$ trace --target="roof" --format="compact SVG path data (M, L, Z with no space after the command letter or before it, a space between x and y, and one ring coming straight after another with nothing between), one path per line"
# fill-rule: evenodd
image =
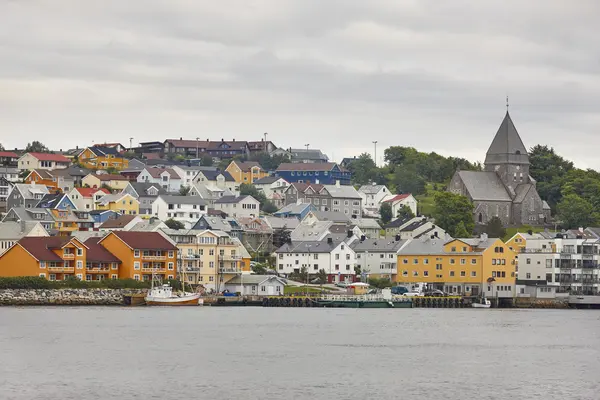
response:
M13 185L22 195L24 199L29 200L34 199L34 194L40 194L44 195L49 193L48 189L45 185L41 185L33 184L35 185L27 184L23 184L17 183Z
M244 275L243 277L237 276L227 282L226 285L241 284L246 285L258 285L266 281L270 280L274 280L278 281L284 285L286 284L282 279L275 275L256 275L253 274L249 275Z
M338 164L334 163L283 163L279 165L276 171L330 171Z
M426 218L420 218L415 221L414 221L407 225L402 227L400 230L402 232L411 232L420 227L424 225L428 222Z
M352 221L361 229L376 229L380 230L382 228L381 227L376 219L370 218L357 218Z
M129 229L129 231L149 231L154 232L161 228L167 227L165 223L160 220L156 219L148 219L150 220L145 220L141 222L136 223L134 226Z
M522 141L510 116L508 110L486 154L485 164L502 164L506 163L523 164L529 164L528 153Z
M292 203L285 206L276 212L275 215L280 214L300 214L304 212L307 208L310 209L314 207L309 203Z
M49 153L43 153L29 152L31 153L26 153L41 161L51 161L65 163L71 163L70 159L64 156L59 154Z
M387 203L389 202L392 203L394 202L403 200L413 195L409 193L405 193L407 194L398 194L393 196L393 197L383 201Z
M367 239L363 241L358 240L351 243L350 246L356 252L397 252L408 240L404 240L396 241L392 239L386 238L383 239L376 238L372 239Z
M128 215L124 214L126 215L121 215L118 217L114 219L109 219L102 223L99 228L104 229L114 229L123 228L137 217L136 215Z
M432 255L444 253L444 245L446 241L440 238L435 238L433 239L428 236L424 236L424 237L416 239L411 239L407 241L405 246L401 249L400 254L413 255Z
M225 181L234 182L235 182L234 178L232 176L228 171L208 170L202 170L198 172L201 173L205 176L208 181L216 181L218 175L223 175Z
M253 184L256 185L267 184L271 184L281 179L282 181L283 179L283 178L275 176L267 176L254 181Z
M39 261L55 261L59 262L63 261L59 256L52 251L52 249L59 249L71 241L71 237L59 236L51 236L47 237L24 237L17 243L22 246L22 247Z
M92 237L85 240L84 244L87 246L86 259L89 262L103 262L120 263L121 261L104 247L98 243L102 238L100 237Z
M321 192L324 187L324 186L320 184L302 183L298 182L294 182L289 185L291 186L298 191L302 193L305 193L309 188L313 191L317 193Z
M115 155L120 155L118 151L113 147L106 146L109 144L102 146L100 145L89 147L90 151L92 151L96 156ZM118 144L114 144L112 145L116 145Z
M286 229L291 230L296 228L300 223L298 219L294 217L290 217L286 218L271 216L265 216L264 219L267 223L272 229Z
M160 178L163 173L166 172L170 175L171 178L176 179L181 179L181 177L176 172L176 171L171 168L146 167L145 170L154 178Z
M383 226L384 229L399 228L403 226L405 224L409 222L409 221L414 218L398 218L394 220Z
M209 225L212 230L218 230L228 232L232 231L232 227L226 219L216 216L212 216L204 215L198 220L204 220ZM195 227L197 223L193 226Z
M320 221L330 221L337 222L350 223L351 221L348 215L341 212L329 211L323 211L317 210L312 212L316 218Z
M18 239L23 237L27 235L39 222L33 221L24 221L24 225L20 222L12 221L7 221L0 223L0 240L5 240Z
M118 174L97 174L99 175L95 175L99 180L104 182L109 181L117 180L118 181L124 181L128 180L128 178L122 175Z
M469 245L473 247L476 251L480 251L484 250L488 248L498 240L498 238L492 238L486 237L488 238L456 238L453 240L458 240L468 244Z
M317 149L305 149L299 148L301 149L290 149L291 158L301 160L299 159L306 160L323 161L327 161L328 159L327 155L322 152L321 150Z
M513 201L515 203L522 203L526 196L529 192L534 186L533 184L520 184L516 187L515 191L516 195Z
M333 238L332 243L328 243L327 237L326 239L319 241L298 241L290 243L286 243L275 252L278 253L329 253L337 247L343 241L334 239Z
M224 144L228 146L228 148L223 150L244 150L247 146L247 141L238 141L234 140L230 141L226 141L222 139L221 141L210 141L208 140L204 141L198 140L168 139L164 142L170 144L175 147L198 148L201 152L204 150L221 150L221 146Z
M49 212L47 208L32 208L18 207L14 207L8 212L12 211L20 220L25 221L44 222L53 221L53 219ZM42 219L33 218L35 214L42 214ZM7 212L7 216L9 215Z
M79 187L81 188L76 188L76 189L82 197L86 197L90 198L91 197L96 193L98 192L102 192L106 194L110 194L110 190L109 192L108 189L104 188L99 188L101 189L95 188L85 188Z
M155 183L141 182L136 182L134 181L129 183L133 188L138 195L139 196L149 196L147 192L152 187L157 189L159 195L161 194L165 194L167 193L165 189L160 185Z
M17 158L19 157L16 153L7 151L0 151L0 157Z
M349 185L324 185L325 188L333 198L356 199L362 199L358 192L353 186Z
M68 200L71 201L66 194L62 193L48 193L40 200L36 206L36 207L45 208L53 208L59 204L62 201L63 197L67 197Z
M545 210L550 210L551 208L548 203L544 200L542 202L542 208Z
M167 203L182 204L187 204L206 205L209 203L199 196L191 196L171 195L167 195L163 194L158 197L162 199Z
M375 194L379 192L381 190L387 187L384 185L362 185L358 190L359 192L367 194Z
M35 173L43 179L53 180L54 176L50 171L42 169L35 169L31 171L30 174L35 172Z
M473 200L480 201L496 201L511 202L512 200L502 182L496 172L490 171L457 171L470 196Z
M233 162L239 167L242 171L247 172L251 170L251 168L256 167L260 168L261 170L263 169L261 165L258 162L254 161L250 161L242 162L234 160Z
M114 231L110 234L114 234L129 246L134 249L164 250L177 250L177 247L158 232L130 231Z
M247 198L250 198L255 201L257 202L259 201L255 199L251 196L247 195L243 195L239 196L224 196L220 198L215 201L215 204L240 203L238 202L242 201ZM190 196L193 197L197 197L195 196Z
M297 240L309 240L318 238L322 237L323 234L327 233L334 223L331 221L317 221L311 224L301 223L292 231L291 235L292 239Z
M272 233L272 229L267 223L267 222L262 219L254 217L238 217L237 220L239 224L240 224L244 231L249 232L263 234Z

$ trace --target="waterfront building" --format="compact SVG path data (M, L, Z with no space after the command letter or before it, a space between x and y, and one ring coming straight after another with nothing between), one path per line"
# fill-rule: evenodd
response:
M502 240L495 238L488 238L486 234L482 234L480 238L464 238L445 240L437 237L425 236L421 238L409 240L401 249L398 256L396 281L401 284L427 283L430 289L438 289L454 295L479 295L484 294L489 297L512 298L515 293L516 265L516 255Z
M393 239L381 238L362 238L351 243L352 248L356 254L357 266L359 266L363 275L366 277L387 278L392 282L396 282L398 253L407 242L406 240L402 240L398 237Z
M239 293L242 295L247 295L268 296L283 295L286 282L282 279L273 275L249 275L247 276L237 276L225 283L224 288L232 293Z
M159 276L164 280L169 279L175 279L176 275L177 255L177 248L174 243L163 234L158 232L122 231L112 231L97 242L121 261L118 276L119 279L131 279L148 281L152 279L153 273Z

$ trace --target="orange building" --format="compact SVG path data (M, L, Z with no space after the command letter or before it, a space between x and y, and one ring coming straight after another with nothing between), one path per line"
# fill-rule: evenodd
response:
M24 182L29 184L34 183L39 185L43 185L51 189L57 189L60 187L58 181L49 170L35 169L30 172L24 180Z
M168 239L160 233L156 232L124 231L113 231L99 241L102 246L121 261L121 265L119 269L119 279L151 280L153 272L164 279L175 279L177 274L176 268L177 262L177 247Z

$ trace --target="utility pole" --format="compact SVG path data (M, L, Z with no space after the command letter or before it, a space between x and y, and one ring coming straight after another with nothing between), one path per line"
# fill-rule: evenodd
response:
M374 145L374 161L376 168L377 166L377 145L378 141L374 141L372 142Z
M132 137L130 137L129 140L130 141L130 145L129 150L132 151L132 142L134 138Z
M196 140L196 159L198 159L199 155L199 137L197 137Z
M304 147L305 145L307 152L309 148L309 144L305 144Z
M268 153L267 136L269 134L266 132L264 134L264 147L265 153L269 154Z

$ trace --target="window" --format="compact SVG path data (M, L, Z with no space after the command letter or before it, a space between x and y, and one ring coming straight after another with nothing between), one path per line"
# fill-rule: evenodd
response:
M335 270L338 271L339 271L339 264L335 264Z
M451 258L450 260L450 264L452 265L455 264L455 259Z
M350 254L346 254L346 260L350 260Z
M476 264L477 260L474 258L471 259L471 264L474 265Z
M442 264L438 264L440 263L436 264L436 270L442 270Z
M39 277L44 278L46 277L46 274L45 273L41 273L40 272Z
M527 265L531 264L531 259L529 258L526 259L526 264L529 264Z
M450 277L454 277L455 276L455 272L454 271L450 271L449 275Z
M40 267L41 269L45 269L46 267L46 263L45 261L41 261L40 263Z
M467 247L465 246L462 247L462 252L467 252Z
M77 256L83 256L83 249L79 248L77 248Z
M428 277L429 276L428 271L423 271L423 275L424 277Z
M465 271L461 271L460 274L461 277L465 277L466 276L466 272Z
M209 268L214 268L214 261L210 261L209 264Z
M112 274L111 277L111 279L115 280L118 279L118 275L116 274Z
M413 277L418 277L419 275L418 271L413 271Z
M318 254L313 254L313 259L318 260Z
M408 275L408 271L407 270L403 270L402 272L402 276L405 277L409 276Z
M139 258L140 256L140 250L134 250L134 256L135 258Z
M339 254L335 254L335 260L339 260Z
M346 266L346 270L349 271L350 269L350 265L347 264Z
M492 259L492 265L496 265L496 259Z
M403 259L403 264L408 264L408 259L404 258L406 259Z
M423 258L423 263L424 265L428 265L429 263L427 258L425 258L424 260Z
M526 276L527 279L530 279L531 277L531 273L527 273Z
M139 270L140 268L140 262L136 261L134 263L134 268L135 270Z
M116 263L112 263L112 268L113 270L117 270L118 268L118 264Z
M413 263L414 265L418 264L418 259L414 258L416 259L413 259Z
M456 247L451 247L451 252L456 252Z
M82 269L83 267L83 262L82 260L78 260L76 263L77 270L78 269Z
M175 257L174 256L174 251L172 250L171 249L168 253L168 257L171 258Z
M169 262L168 264L168 268L169 270L173 270L174 268L174 264L173 262Z
M461 260L460 258L460 263L461 265L465 265L466 263L466 259L462 258Z

